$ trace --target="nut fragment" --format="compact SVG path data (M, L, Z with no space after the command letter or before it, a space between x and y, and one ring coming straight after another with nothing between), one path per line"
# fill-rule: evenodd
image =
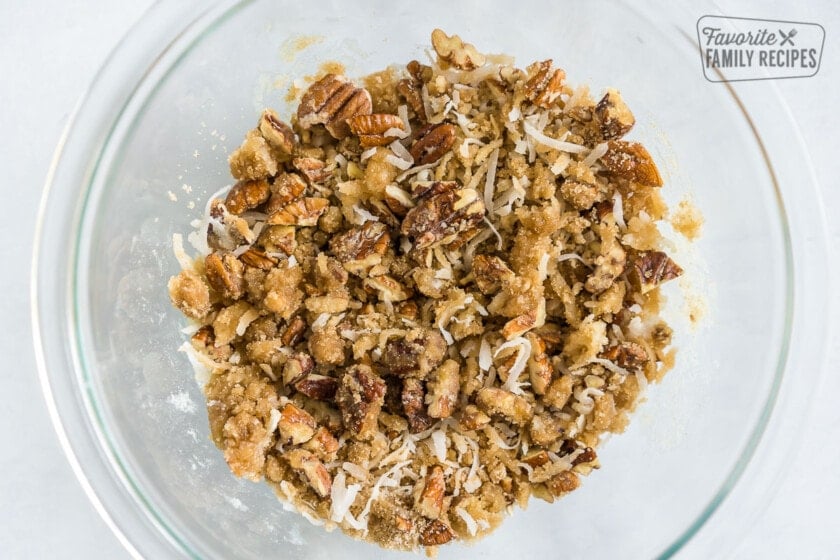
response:
M425 165L433 163L437 161L451 148L454 143L456 135L456 129L454 125L447 123L440 123L438 124L429 124L418 130L409 151L414 160L415 165Z
M617 277L622 274L625 268L626 260L626 253L622 246L614 235L607 234L602 238L601 253L595 260L596 267L592 274L588 277L584 286L587 291L594 294L598 294L608 289L614 282ZM610 226L601 226L602 229Z
M635 124L635 120L634 116L623 100L619 92L613 89L608 89L607 92L595 107L594 114L599 123L599 130L604 140L612 140L620 138L629 132Z
M302 195L306 188L306 184L302 177L296 173L279 173L271 186L271 195L266 206L265 212L270 215L279 210L284 206Z
M463 188L447 191L424 199L407 213L401 225L401 233L414 240L416 247L421 250L438 245L450 243L458 239L464 241L473 237L477 232L474 228L484 219L485 207L476 190Z
M297 391L311 398L318 400L330 400L334 398L338 385L337 379L331 377L317 374L310 374L301 379L293 384Z
M565 375L551 381L546 389L543 398L543 403L548 406L553 407L559 410L563 408L572 394L573 386L573 381L570 375Z
M244 293L244 266L231 252L217 252L209 254L205 259L205 266L207 281L214 290L224 297L235 300L241 298Z
M331 172L326 169L326 163L319 159L311 157L301 157L292 159L292 166L304 176L310 184L316 185L322 183L331 176Z
M312 227L317 226L318 219L324 212L329 205L329 201L324 198L313 198L308 197L296 200L284 206L269 217L267 223L273 225L293 225L303 227Z
M306 328L306 324L300 316L295 316L290 322L288 326L281 336L281 339L284 345L289 347L293 346L299 342Z
M414 375L423 378L441 363L446 354L447 344L439 332L429 329L413 329L402 338L390 339L387 343L382 358L382 363L388 368L390 372L399 375Z
M171 278L168 285L169 293L172 304L189 317L199 319L207 315L211 307L209 290L202 278L195 272L191 270L183 270L177 275Z
M605 359L615 362L617 365L630 371L639 371L649 359L647 352L644 347L634 342L626 341L605 349L602 355Z
M463 429L469 431L478 429L490 423L491 418L474 405L470 404L465 407L461 413L459 424Z
M307 412L291 403L287 403L280 412L280 419L278 423L278 431L285 442L295 445L303 443L309 440L315 433L316 423L313 417Z
M314 361L307 353L298 352L288 358L283 368L283 382L287 385L293 385L308 375L314 369Z
M432 374L427 386L428 393L426 398L429 416L433 418L447 418L453 414L457 400L460 387L460 368L458 362L451 360L447 360Z
M580 485L580 479L576 473L569 471L564 471L553 477L546 482L547 489L556 497L559 497L578 488Z
M336 397L336 401L340 410L345 428L358 440L367 440L373 437L377 431L377 421L384 399L386 385L373 371L369 366L357 364L345 370L340 377Z
M425 121L427 118L422 96L423 78L423 68L430 70L428 66L421 65L418 61L413 60L407 64L407 69L411 77L409 78L400 80L397 85L397 90L405 99L420 120Z
M453 65L462 70L472 70L485 64L486 58L483 54L479 53L473 45L468 43L464 43L458 35L449 36L439 28L432 31L431 42L433 47L440 59Z
M443 470L440 465L434 465L427 474L424 486L416 506L417 511L426 518L433 519L439 518L443 512L445 492L445 482Z
M344 76L332 74L327 74L320 80L311 85L304 94L297 111L298 123L305 130L317 124L323 124L334 138L341 139L347 136L350 130L346 122L349 118L357 115L370 114L372 107L371 95L365 89L356 87Z
M528 338L531 343L532 349L532 354L528 363L529 375L532 389L536 395L543 395L552 379L553 373L553 368L549 359L545 352L546 346L541 337L532 333L528 333Z
M620 177L631 180L646 186L661 186L663 182L658 170L650 154L642 144L618 140L610 140L608 144L608 149L601 159L608 171Z
M382 275L365 279L364 285L376 291L380 300L390 302L400 302L410 298L410 292L401 284L389 275Z
M659 251L647 251L637 253L633 258L628 277L631 283L644 294L655 288L662 283L677 278L683 273L682 269L663 252Z
M264 270L270 270L279 262L276 258L266 255L266 253L258 249L252 247L240 256L240 260L246 265Z
M409 429L410 433L420 433L431 427L434 421L427 413L425 405L425 389L421 380L414 378L406 378L403 382L401 394L401 401L403 412L408 422Z
M446 544L452 540L455 536L451 528L445 523L439 520L433 520L424 527L420 533L419 540L420 544L426 546L434 546Z
M303 444L303 448L313 453L323 461L331 461L335 459L335 454L338 450L339 446L339 442L325 426L318 427L313 436L309 441Z
M361 226L355 227L332 238L329 245L332 253L339 261L343 263L348 271L353 272L378 264L388 248L390 241L390 236L386 226L379 222L368 221Z
M260 118L259 127L260 132L270 145L275 148L286 157L293 153L296 143L295 134L289 125L280 120L276 112L270 109L265 109Z
M472 270L474 277L474 281L479 290L486 295L491 295L501 290L502 282L509 281L513 278L514 274L508 267L503 260L498 257L480 254L475 256L472 262Z
M301 470L310 486L320 497L324 498L330 495L331 490L332 480L325 466L312 452L302 449L295 449L288 452L285 456L291 467L297 470Z
M533 406L524 398L503 389L492 387L486 387L479 390L476 399L476 405L489 415L500 415L515 424L520 425L527 423L533 415Z
M358 136L362 147L367 148L378 146L384 146L389 144L396 140L398 136L391 134L386 134L393 129L404 131L405 127L403 122L397 115L387 114L369 114L367 115L358 115L348 119L347 123L352 133Z
M266 140L258 132L255 134L249 134L243 142L241 146L232 153L229 158L229 165L232 176L239 180L255 180L266 179L276 174L278 169L278 162L274 157Z
M228 193L225 200L225 206L230 213L238 215L248 210L255 208L268 200L270 193L268 181L264 179L250 180L240 181L235 184Z
M552 59L532 64L527 69L530 76L524 87L525 97L534 104L545 109L549 108L552 103L561 95L565 73L562 69L552 69Z

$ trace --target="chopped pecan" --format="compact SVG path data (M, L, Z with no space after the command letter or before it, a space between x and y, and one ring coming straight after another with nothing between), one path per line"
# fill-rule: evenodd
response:
M284 345L289 347L293 346L299 342L306 328L306 324L300 316L295 316L289 323L286 329L282 334L281 339Z
M279 262L276 258L268 256L265 252L252 247L240 256L240 260L246 265L264 270L270 270Z
M562 90L565 73L562 69L554 69L552 72L552 60L549 59L541 62L535 62L527 68L529 76L528 80L524 86L525 97L531 102L536 105L543 108L549 108L552 103L559 97Z
M264 179L257 180L246 180L237 182L230 190L227 195L225 201L225 206L230 213L237 215L254 208L262 204L268 200L270 193L268 181Z
M546 413L535 414L528 426L528 433L533 444L543 446L551 446L559 439L563 432L560 420Z
M267 225L264 229L259 238L258 243L266 249L266 251L283 253L287 255L291 255L296 251L297 244L294 226Z
M406 378L403 382L401 394L401 401L403 412L408 422L409 429L410 433L419 433L431 427L434 421L427 413L425 405L425 389L422 381L415 378Z
M377 430L377 419L383 403L386 388L384 382L373 371L369 366L358 364L352 366L344 371L341 376L336 394L336 402L340 410L345 428L350 431L353 437L360 440L367 440L373 437Z
M378 296L381 301L400 302L409 298L411 294L405 287L389 275L380 275L382 276L371 277L364 280L364 285L378 292Z
M278 169L278 164L267 142L258 131L251 131L246 137L241 146L232 153L229 158L230 171L234 178L241 180L255 180L266 179L276 174Z
M531 343L532 351L528 364L531 387L535 394L539 395L543 395L552 379L553 373L553 368L549 359L545 352L546 346L542 338L534 333L530 333L526 336Z
M464 43L458 35L449 36L439 28L432 31L431 40L432 45L441 60L446 62L462 70L472 70L482 66L486 63L486 58L483 54L479 53L473 45L468 43Z
M231 252L216 252L209 254L205 259L205 268L207 281L214 290L226 298L233 299L238 299L242 297L244 293L244 265Z
M318 400L332 400L335 396L338 385L337 379L327 376L316 374L309 374L293 384L295 389L308 397Z
M630 282L644 294L655 288L662 283L677 278L683 273L682 269L663 252L659 251L646 251L637 253L632 259L632 263L628 275Z
M327 365L341 365L345 362L344 341L335 331L335 329L330 328L328 329L317 329L311 335L308 342L308 346L312 355L317 363Z
M384 200L385 203L390 210L395 216L404 217L408 210L414 206L414 203L406 191L395 185L390 184L385 187Z
M306 178L309 183L314 185L322 183L331 176L331 172L327 170L325 162L319 159L311 157L299 157L292 160L292 166Z
M331 238L329 246L333 254L348 270L352 272L378 264L388 248L390 241L390 237L387 226L379 222L368 221L362 225L353 228Z
M573 386L572 378L567 374L551 381L544 392L543 403L559 410L563 408L572 394Z
M446 544L455 538L455 534L451 528L445 523L436 519L428 523L421 531L419 537L420 544L424 546L434 546Z
M564 471L554 476L546 482L546 486L553 496L559 497L578 488L580 485L580 479L576 473L569 471Z
M533 405L529 403L526 399L503 389L491 387L485 387L478 391L476 398L476 405L489 415L500 415L514 424L519 425L523 425L529 421L533 415Z
M459 425L465 430L469 431L476 430L490 423L491 418L474 405L470 404L462 409Z
M486 207L474 189L462 188L446 191L424 199L407 213L401 225L401 233L414 240L417 249L421 250L438 245L450 243L458 239L467 240L477 234L475 228L483 219Z
M397 84L397 90L403 97L421 121L425 121L427 117L422 97L422 85L411 79L402 79Z
M289 156L293 153L296 143L295 134L289 125L280 120L276 112L270 109L265 109L260 118L259 127L260 132L270 145L275 148L285 156Z
M614 362L621 367L631 371L636 371L642 368L649 359L647 352L642 346L637 343L629 341L625 341L604 350L602 354L603 358Z
M507 322L503 327L501 333L507 341L520 336L539 325L540 317L538 317L539 309L536 309L515 317ZM543 307L542 320L544 320L544 305Z
M417 200L427 199L445 192L456 190L459 186L456 181L414 181L410 187L412 196Z
M331 292L340 289L346 285L348 281L348 273L343 267L340 261L321 252L316 259L314 273L317 286L327 292Z
M500 290L503 282L511 280L514 274L502 259L498 257L480 254L475 256L472 262L472 270L474 277L474 281L479 290L486 295L492 295Z
M327 74L320 80L311 85L304 94L297 112L298 122L301 128L308 129L317 124L323 124L331 135L338 140L347 136L350 131L346 121L353 116L371 113L372 103L370 95L365 89L356 87L344 76L332 74Z
M608 289L614 282L616 278L622 274L625 268L626 260L626 253L622 246L614 236L606 237L602 240L601 253L595 260L595 269L587 279L584 285L585 289L591 293L598 294Z
M271 185L271 195L266 206L265 212L270 215L279 210L284 206L301 196L304 192L306 188L306 183L301 176L296 173L279 173Z
M426 400L429 416L433 418L447 418L453 414L460 388L460 368L458 362L451 360L447 360L432 374L428 383Z
M543 466L550 462L550 458L547 452L541 449L530 449L526 455L521 458L523 462L535 468Z
M198 320L208 314L211 308L209 291L207 285L197 273L191 270L183 270L177 275L171 278L168 285L170 298L174 306L187 316Z
M442 515L444 506L445 490L446 490L443 470L440 465L433 465L426 476L424 487L415 506L418 512L425 517L431 519L437 519Z
M311 296L305 300L306 309L311 312L319 314L323 313L334 314L344 312L348 307L350 303L349 296L345 293L335 293L318 296Z
M601 159L608 171L620 177L631 180L646 186L661 186L663 182L659 172L650 154L642 144L618 140L610 140L608 144L608 149Z
M205 325L198 330L191 338L191 344L196 350L207 355L212 359L217 361L222 360L227 360L232 353L232 348L228 344L216 346L214 328L210 325Z
M370 114L366 115L358 115L348 119L347 124L349 125L351 132L359 137L360 145L365 148L388 145L397 139L396 135L391 135L387 134L390 130L395 129L401 131L405 131L405 126L403 122L397 115L387 114Z
M635 120L634 116L623 100L619 92L613 89L608 89L607 92L595 107L594 114L598 121L600 132L604 140L612 140L620 138L629 132L635 124Z
M572 465L575 466L582 464L591 463L597 460L597 455L595 451L590 447L586 447L583 452L578 455L572 462Z
M283 382L288 385L292 385L306 376L314 369L314 362L312 357L305 353L299 352L289 357L283 368Z
M426 125L417 131L409 151L414 160L415 165L425 165L433 163L437 161L451 148L455 141L456 129L454 125L447 123L439 123Z
M303 449L293 449L284 455L291 467L297 470L301 470L309 484L312 488L320 497L325 498L330 495L332 481L328 471L322 462L310 451Z
M303 445L303 448L313 453L323 461L333 461L337 452L339 447L339 442L326 427L321 426L316 429L315 433L311 439Z
M318 219L324 212L329 205L329 201L324 198L311 198L307 197L291 202L269 216L267 223L271 225L291 225L303 227L312 227L317 225Z
M309 440L315 434L316 423L314 418L307 412L291 403L287 403L280 412L280 418L278 424L278 430L285 443L290 443L294 445L300 444Z
M382 359L382 363L393 373L399 375L416 375L420 377L424 377L440 364L446 355L447 345L441 334L435 330L418 328L410 331L402 338L391 338L386 344Z

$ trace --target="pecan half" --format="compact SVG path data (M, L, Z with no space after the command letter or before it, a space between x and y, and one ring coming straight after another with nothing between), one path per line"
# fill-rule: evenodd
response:
M373 437L377 431L377 420L383 403L386 388L384 382L373 371L369 366L359 364L350 367L343 372L340 378L336 395L336 402L339 408L345 428L349 431L355 439L367 440Z
M449 36L439 28L432 31L431 40L432 45L441 60L446 62L462 70L472 70L485 64L486 58L483 54L479 53L473 45L468 43L464 43L458 35Z
M425 398L426 392L422 381L415 378L406 378L403 383L401 393L401 401L403 412L408 422L409 429L410 433L419 433L430 428L434 421L427 413L425 405Z
M420 544L426 546L434 546L446 544L456 537L453 531L446 523L439 520L433 520L421 530L419 537Z
M611 139L608 143L608 151L601 157L601 161L610 172L620 177L631 180L646 186L659 186L663 184L661 176L651 156L644 146L638 143Z
M509 281L514 277L514 273L510 269L503 260L498 257L480 254L475 256L472 262L472 270L474 277L474 281L480 292L486 295L492 295L500 290L503 282Z
M331 135L337 139L341 139L351 133L346 121L353 116L371 113L372 103L370 95L365 89L356 87L344 76L332 74L327 74L320 80L311 85L304 94L297 112L298 124L305 130L317 124L323 124Z
M423 378L442 362L447 350L447 344L439 332L429 329L413 329L402 338L392 338L386 344L382 359L382 363L393 373L399 375L417 375Z
M352 133L359 137L360 145L365 148L388 145L397 139L397 135L386 135L388 131L394 129L404 131L405 127L403 122L397 115L387 114L369 114L367 115L357 115L347 120L347 123Z
M276 258L266 255L266 253L253 247L249 249L238 258L246 265L264 270L270 270L279 262Z
M647 251L637 253L633 258L628 277L631 283L644 294L655 288L662 283L677 278L683 273L682 269L663 252L659 251Z
M390 237L387 226L379 222L368 221L363 224L333 237L330 241L329 246L333 255L351 272L378 264L388 248L390 241Z
M245 289L244 276L244 265L232 253L215 251L205 258L205 272L207 280L211 287L223 297L236 300L242 297Z
M440 193L422 200L406 214L401 226L401 233L412 239L417 249L424 249L458 240L467 240L477 234L476 226L484 219L485 205L475 190L463 188Z
M525 97L531 102L536 105L543 108L548 108L561 95L565 72L561 69L552 69L552 59L534 63L527 68L529 76L528 80L524 86Z
M332 377L316 374L309 374L293 384L297 391L311 398L318 400L330 400L334 398L338 387L338 380Z
M633 114L623 100L619 92L613 89L608 89L607 92L595 107L594 113L599 125L599 130L604 140L612 140L620 138L629 132L635 124L635 119Z
M437 161L451 148L454 143L456 134L456 129L454 125L447 123L441 123L426 125L418 130L409 151L414 160L415 165L424 165L433 163Z
M533 406L524 398L503 389L490 387L480 389L476 397L476 405L489 415L500 415L512 423L518 425L523 425L529 421L533 415Z
M322 215L329 205L329 201L324 198L313 198L308 197L296 200L284 206L269 216L267 223L271 225L292 225L302 227L312 227L317 226L318 218Z
M425 517L431 519L436 519L440 517L443 512L445 492L445 482L443 470L440 465L434 465L429 471L426 476L424 487L415 506L418 512Z
M270 145L286 156L290 156L293 152L296 144L295 134L289 125L280 120L276 112L270 109L266 109L261 116L259 124L259 128L260 132Z
M239 181L231 188L226 197L225 202L225 206L230 213L238 215L248 210L255 208L268 200L270 193L268 181L264 179L252 180Z
M294 445L303 443L311 439L315 432L317 426L314 418L307 412L291 403L287 403L280 412L280 419L278 423L278 430L285 443L290 443Z

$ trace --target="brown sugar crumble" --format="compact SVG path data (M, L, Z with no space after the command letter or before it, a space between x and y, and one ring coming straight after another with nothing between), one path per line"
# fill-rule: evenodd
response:
M649 152L639 143L623 139L636 120L618 91L610 89L599 101L567 83L565 72L546 59L519 70L508 57L488 55L437 29L431 39L437 58L429 66L412 60L404 69L391 68L356 82L339 73L326 73L303 93L297 112L286 122L268 108L229 160L235 185L208 205L208 214L190 240L202 255L190 260L178 235L175 244L183 269L168 285L173 304L196 324L187 348L192 359L210 371L205 390L212 437L236 476L265 481L308 518L383 547L407 550L481 538L496 528L514 503L524 508L532 496L551 502L580 487L582 477L600 466L596 450L605 432L621 432L647 383L659 380L674 360L670 327L659 318L659 286L683 273L664 251L657 224L668 211L659 193L663 181Z

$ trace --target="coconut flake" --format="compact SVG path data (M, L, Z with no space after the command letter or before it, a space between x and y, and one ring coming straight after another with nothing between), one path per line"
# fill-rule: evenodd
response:
M288 264L288 268L290 269L295 267L298 265L298 261L294 255L290 255L287 262Z
M509 371L507 379L502 386L503 389L516 393L521 391L518 387L517 381L519 376L524 370L531 353L531 344L529 340L521 336L512 339L499 346L494 353L494 357L507 348L519 347L517 357Z
M325 327L330 317L330 313L321 313L313 322L311 326L312 330L319 330Z
M558 263L563 262L567 260L577 260L585 264L585 262L581 255L577 253L565 253L558 255L557 259L556 259Z
M493 215L493 198L495 194L495 180L499 153L499 149L495 148L491 153L488 160L487 168L487 172L485 180L484 193L484 204L491 216Z
M412 164L414 163L414 158L406 148L398 141L394 141L388 146L396 156Z
M482 338L479 350L479 354L478 359L479 366L482 371L488 371L492 365L492 357L490 345L486 338Z
M537 142L547 147L566 152L575 153L582 153L588 149L584 146L568 142L564 142L547 136L540 131L533 125L527 121L523 123L523 125L526 135L532 138Z
M342 469L352 476L361 481L365 481L369 478L369 473L366 469L359 465L355 463L349 462L342 462Z
M601 358L596 358L589 359L589 363L593 363L601 365L610 371L614 373L620 374L625 376L630 375L630 372L626 369L608 360Z
M407 105L403 104L398 106L397 114L401 120L403 124L405 137L409 137L412 131L408 114L408 110Z
M450 332L442 326L439 326L439 329L443 337L447 343L449 345L455 344L454 343L454 339Z
M430 438L432 442L432 447L436 457L441 462L446 461L446 433L442 430L437 430L431 434Z
M477 532L478 525L474 518L462 507L456 507L455 512L459 515L466 525L467 529L471 536L475 536Z
M189 270L193 268L193 261L185 252L183 244L183 237L181 234L175 233L172 238L173 242L173 252L180 265L183 270Z
M242 315L237 323L236 332L237 336L243 336L246 330L250 324L260 316L258 310L251 308Z
M605 142L596 145L584 159L582 163L586 166L590 167L607 152L608 148L608 144Z
M627 227L624 216L623 205L623 199L620 192L616 191L613 197L613 214L616 224L622 229L626 229Z
M270 411L269 422L266 428L268 433L269 434L273 434L278 427L281 415L278 409L273 409Z
M412 167L412 162L407 161L392 154L385 154L385 161L401 170L405 171Z
M377 147L372 147L368 149L364 151L363 151L360 157L360 161L363 162L370 158L371 157L376 153L377 149Z
M362 225L369 221L378 222L379 218L365 209L356 204L354 204L352 208L354 212L359 218L354 223L357 225Z
M346 478L343 471L339 471L334 478L331 490L331 496L330 519L337 523L341 523L344 519L358 494L361 489L361 485L357 484L346 486Z

